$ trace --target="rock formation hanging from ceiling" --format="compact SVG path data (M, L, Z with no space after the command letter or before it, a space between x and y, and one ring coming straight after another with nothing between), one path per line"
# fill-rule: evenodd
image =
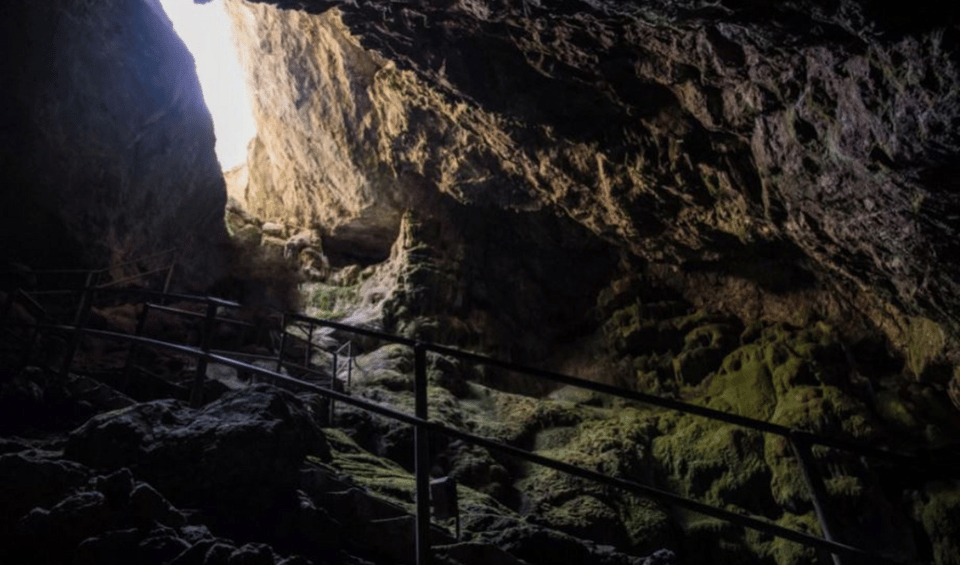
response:
M2 259L14 259L33 265L87 264L97 266L170 248L182 248L184 266L206 271L214 262L225 235L222 212L226 192L215 153L212 121L204 103L192 59L157 1L103 1L16 3L4 6L0 20L0 36L5 56L0 68L4 99L0 107L0 167L5 185L0 190L0 233L4 242Z
M723 294L733 279L773 296L810 287L836 289L855 306L811 294L811 307L823 316L864 308L882 325L889 310L931 318L956 330L960 317L960 269L955 259L959 204L956 157L960 149L960 30L952 8L908 6L893 14L868 1L766 3L684 0L649 2L591 1L263 2L229 1L256 99L260 135L251 148L249 181L234 192L257 213L316 223L333 233L366 233L368 246L385 248L404 208L436 190L467 204L523 210L556 209L610 242L646 260L650 271L702 292L706 283L718 301L743 302L742 294Z

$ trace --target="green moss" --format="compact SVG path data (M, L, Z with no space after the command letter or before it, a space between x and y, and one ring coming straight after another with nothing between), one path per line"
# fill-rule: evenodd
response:
M817 553L814 549L804 545L779 538L770 538L762 545L764 553L770 556L777 565L805 565L817 562ZM778 525L795 530L818 536L822 535L818 521L814 512L811 511L800 515L786 513L777 521Z
M906 400L897 392L886 390L880 390L874 398L874 408L881 419L889 426L895 430L915 430L920 427L920 424L906 404Z
M302 286L307 296L306 305L309 309L309 313L313 316L326 319L343 317L359 307L360 296L356 286L340 286L323 283L310 283Z
M714 409L760 419L768 419L772 414L776 406L776 395L767 366L763 357L763 347L752 344L737 349L724 359L719 373L710 382L707 389L705 401L706 405Z
M415 510L415 478L397 464L387 459L376 456L364 450L339 429L325 428L324 432L333 455L333 460L330 466L339 472L348 476L358 485L404 508L412 514ZM514 516L511 511L490 497L459 484L457 489L461 513L497 514L507 516Z
M263 237L260 229L253 225L243 225L236 229L236 230L232 235L235 241L243 247L252 248L256 247L260 245Z
M591 409L566 402L551 401L498 391L480 385L472 384L471 388L476 392L478 398L474 402L479 403L483 416L470 421L476 433L514 444L527 446L532 443L539 432L550 428L576 425L590 417Z
M770 473L763 458L763 436L759 433L693 416L681 416L667 433L653 440L652 451L657 463L659 479L675 492L719 506L732 505L747 509L752 513L763 514L773 511L773 500L769 491Z
M615 508L593 496L587 495L579 495L555 505L544 506L538 515L537 520L551 527L581 538L593 540L598 543L613 544L621 544L626 536L619 518L619 514Z
M717 320L716 316L712 314L708 311L703 309L699 309L691 314L672 319L670 323L680 331L689 332L697 327Z
M781 396L771 420L786 427L802 429L821 434L838 434L855 439L869 439L877 433L876 423L864 403L835 386L799 386L791 389Z
M654 503L635 496L627 495L552 469L529 465L526 475L515 484L531 501L538 521L571 534L621 546L641 547L646 551L652 551L670 542L673 530L668 514ZM575 426L566 426L540 432L535 445L539 454L609 475L648 484L653 480L649 460L649 437L655 433L653 413L626 408L607 419L585 421Z
M756 553L746 546L742 529L722 520L683 511L681 521L684 533L684 540L681 552L682 563L708 563L712 565L737 565L745 563L761 563Z
M938 565L960 565L960 482L939 482L927 485L919 509L919 518L933 546L934 562Z
M780 436L767 435L764 441L764 458L771 473L770 490L775 501L779 506L801 510L806 510L812 508L808 487L805 482L800 468L787 440Z
M672 367L678 385L697 385L712 372L718 368L725 357L737 343L736 331L730 324L713 322L700 326L687 333L684 338L683 349L673 360ZM703 319L695 314L692 319ZM681 325L688 323L684 321Z
M908 325L905 333L907 360L907 367L915 377L920 377L931 362L941 355L946 344L945 334L939 324L926 318L918 317L908 319Z
M865 494L866 487L863 481L857 477L847 475L831 476L825 482L828 495L832 498L840 499L843 498L857 500Z
M628 494L623 494L619 510L621 523L634 553L648 554L664 547L676 547L678 542L677 537L677 528L669 511L651 500Z

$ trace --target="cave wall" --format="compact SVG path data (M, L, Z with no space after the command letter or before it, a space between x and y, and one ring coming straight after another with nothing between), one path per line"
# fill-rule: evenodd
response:
M389 106L402 106L401 100L381 100L372 86L376 73L387 61L361 48L334 14L315 16L297 11L280 10L272 6L226 2L226 6L235 23L241 59L248 76L258 133L248 146L247 177L229 183L228 192L252 212L267 219L282 219L305 226L322 228L330 238L346 242L357 255L384 259L397 235L403 207L400 202L412 181L398 178L382 161L379 138Z
M192 58L156 0L67 1L6 3L0 12L0 38L5 56L0 66L3 100L0 104L0 169L3 181L0 197L0 230L4 258L34 265L60 266L75 264L98 266L174 247L182 249L181 276L210 277L226 233L223 225L224 183L214 149L213 125L201 93Z
M296 134L314 152L337 151L329 157L361 179L372 175L398 203L416 188L449 193L461 202L520 210L554 208L638 257L682 287L703 295L704 284L690 284L691 277L709 276L751 285L751 292L775 296L813 286L826 292L803 295L820 315L845 316L866 311L875 323L902 334L907 315L931 318L955 331L960 321L955 254L958 190L955 157L960 149L960 32L956 10L931 3L889 11L869 1L760 3L681 0L650 2L502 2L492 1L362 2L311 1L251 3L229 0L242 28L255 29L262 40L247 41L247 61L274 60L277 44L312 45L287 54L286 70L261 63L254 75L278 70L308 86L324 112L315 120L304 106L296 122L314 127ZM337 194L327 205L330 214L370 188L360 182L352 194ZM303 150L290 135L265 143L294 155ZM274 180L286 174L305 175L306 164L280 166L272 159ZM271 194L267 180L247 186L251 194ZM296 191L271 200L292 211ZM742 294L726 293L727 302L742 301ZM273 119L291 119L292 110Z

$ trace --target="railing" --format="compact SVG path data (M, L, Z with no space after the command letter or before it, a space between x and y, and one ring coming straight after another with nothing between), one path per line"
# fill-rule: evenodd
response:
M828 437L639 392L622 389L566 375L520 365L444 346L297 314L285 314L282 319L284 326L275 372L211 351L210 344L215 324L224 320L216 316L217 306L240 307L236 303L208 297L192 297L180 295L162 295L207 304L206 314L189 313L194 316L203 316L205 329L199 347L176 344L138 336L85 328L85 317L78 316L74 325L38 325L39 329L73 333L75 343L86 334L127 341L137 346L150 346L192 356L199 360L190 400L195 406L200 404L207 363L214 362L268 378L274 382L309 389L335 402L340 402L414 426L416 502L416 563L426 565L430 560L429 530L430 524L428 432L438 433L591 481L617 488L674 506L815 548L823 559L831 559L836 563L904 564L897 560L846 544L838 540L830 522L823 482L814 465L810 447L818 445L913 466L922 464L916 456L836 438ZM449 356L468 362L520 373L593 391L739 426L785 438L792 447L807 485L824 534L823 538L792 529L755 517L734 512L633 481L596 472L530 452L514 446L430 421L427 394L427 353ZM285 325L292 322L309 324L307 343L312 345L313 327L320 326L406 346L413 349L415 412L410 415L281 373L286 332ZM73 348L63 367L68 370L72 361ZM88 302L79 311L90 310Z
M74 293L87 287L107 288L138 280L143 280L150 276L165 273L161 287L163 293L169 290L178 261L179 249L172 248L163 251L106 267L91 269L47 269L22 271L0 271L0 274L13 275L33 278L40 287L44 286L43 279L56 279L60 288L51 290L33 289L30 294L63 294ZM162 265L149 267L142 271L139 267L150 263ZM74 279L73 283L62 284L63 278Z
M814 465L811 446L820 445L865 456L885 459L908 465L918 464L915 456L835 438L825 437L763 421L718 411L640 392L628 390L553 372L512 363L444 346L297 314L288 315L287 319L323 326L414 348L414 381L416 422L426 422L428 418L426 370L426 356L428 352L531 376L668 409L699 416L783 437L788 441L798 461L824 534L821 538L758 519L715 507L652 487L601 474L531 453L506 444L434 423L416 425L414 432L418 516L427 515L428 500L421 500L420 492L427 492L428 470L426 439L421 430L429 428L471 443L506 453L522 459L590 480L617 487L676 506L813 547L828 554L835 564L845 563L844 558L849 557L856 563L901 563L895 560L839 542L826 503L826 489ZM421 548L427 545L419 537L428 531L428 523L418 524L418 563L425 563Z

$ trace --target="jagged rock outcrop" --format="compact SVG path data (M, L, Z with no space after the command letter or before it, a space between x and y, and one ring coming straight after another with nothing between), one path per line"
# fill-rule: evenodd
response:
M756 292L772 295L840 286L844 296L880 324L888 324L887 302L897 311L926 316L956 329L960 320L954 243L958 208L955 157L959 150L960 33L955 9L930 3L887 11L872 2L762 4L689 0L650 2L361 2L313 1L252 3L230 0L252 82L259 87L260 139L251 152L247 200L276 214L303 214L303 204L325 205L314 219L334 228L361 220L374 193L388 209L419 197L418 191L442 191L463 202L516 209L549 208L562 211L600 236L655 264L679 268L688 276L744 281ZM821 315L837 316L836 302L819 293L805 297ZM909 333L908 322L894 316L887 333ZM716 292L716 302L738 302L743 294ZM295 133L276 133L280 121L292 124ZM705 296L705 283L690 291Z
M329 459L329 449L304 404L291 394L267 387L228 393L200 410L193 410L176 401L154 401L93 418L72 433L64 451L67 457L96 468L116 468L128 466L166 493L174 502L188 500L228 521L237 519L231 514L249 511L267 512L295 490L300 465L308 454Z
M370 79L383 62L359 46L335 17L320 18L298 12L281 12L273 8L226 3L237 26L236 34L243 47L241 53L255 97L253 101L258 133L249 146L246 174L237 174L230 191L250 211L266 219L288 219L300 225L325 227L334 240L346 241L355 255L385 258L397 231L405 185L382 161L375 148L382 128L380 106L369 94Z
M192 270L202 285L215 272L225 232L222 221L225 189L214 149L213 126L201 94L192 59L157 1L107 0L76 2L14 3L3 7L0 47L6 55L0 68L3 96L0 106L0 237L4 241L2 258L61 267L72 264L102 266L112 260L130 259L168 248L182 248L181 276Z

